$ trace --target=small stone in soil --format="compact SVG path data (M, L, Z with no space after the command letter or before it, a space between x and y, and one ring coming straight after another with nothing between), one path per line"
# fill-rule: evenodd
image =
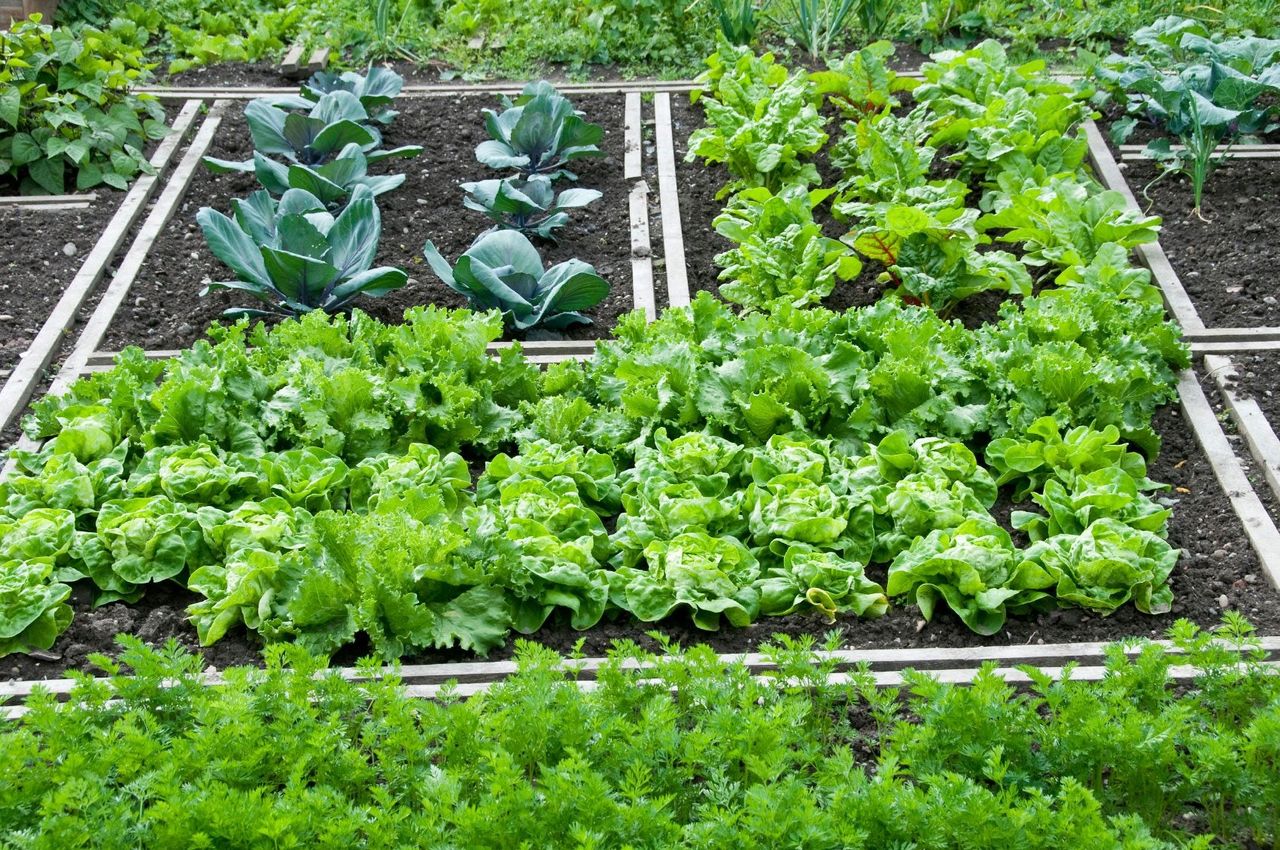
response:
M75 256L77 252L77 246L72 242L66 242L63 247L62 250L64 254L69 257Z

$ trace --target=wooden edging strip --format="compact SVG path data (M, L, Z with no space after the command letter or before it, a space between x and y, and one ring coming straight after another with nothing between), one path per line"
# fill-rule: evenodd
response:
M1225 435L1193 371L1185 370L1180 377L1178 391L1184 413L1191 424L1197 440L1210 462L1216 477L1242 523L1245 531L1272 586L1280 589L1280 534L1262 502L1253 489Z
M1222 354L1241 353L1259 351L1280 351L1280 340L1242 341L1210 341L1204 342L1193 339L1189 341L1191 350L1194 354Z
M159 185L160 175L166 168L192 124L202 102L192 99L185 104L175 119L170 133L157 147L150 161L157 174L140 176L126 195L74 278L70 281L34 339L0 389L0 429L6 428L25 407L41 377L52 361L65 336L75 323L77 313L89 295L103 278L109 265Z
M848 668L828 673L824 679L830 685L848 685L869 676L877 687L900 687L908 682L907 670L922 673L941 683L964 686L972 683L981 670L981 665L929 668L906 665L891 669L870 669L864 672ZM454 676L424 681L413 680L400 674L406 696L421 699L434 699L446 694L456 698L467 698L484 693L517 672L513 662L494 662L491 677L466 679ZM1017 665L993 667L989 672L1012 684L1025 684L1034 681L1025 668L1031 667L1055 681L1069 677L1073 681L1100 682L1108 673L1105 663L1081 663L1103 661L1099 657L1084 659L1064 658L1061 663L1039 664L1028 662L1013 662ZM4 683L5 692L0 693L0 717L11 719L22 716L30 710L22 703L38 689L53 695L60 701L67 700L77 684L74 679L53 680ZM1191 681L1203 672L1193 665L1181 664L1168 667L1168 681L1173 683ZM751 668L755 681L765 684L803 685L803 682L784 680L759 672L771 669L771 665ZM596 690L600 685L596 678L577 675L568 681L584 691ZM203 676L205 686L215 687L225 682L220 674L213 673ZM346 667L335 672L351 681L364 680L354 671ZM1272 670L1280 669L1280 661L1264 660L1253 663ZM638 684L659 684L661 679L637 679ZM723 661L736 663L740 660L733 656L720 656ZM581 663L570 661L565 663L568 670ZM118 700L108 700L106 704L118 704ZM649 669L633 665L630 669Z
M1262 470L1265 479L1276 497L1280 499L1280 441L1272 425L1254 399L1240 397L1233 388L1233 380L1237 377L1233 362L1230 358L1216 355L1205 356L1205 369L1213 379L1221 395L1256 463Z
M625 154L624 179L633 183L628 199L630 224L631 263L634 307L644 311L648 322L656 319L656 306L649 226L648 185L643 179L642 100L640 91L626 93L625 118Z
M61 195L21 196L10 196L0 197L0 206L7 206L23 208L50 209L72 209L87 208L99 199L97 193L91 192L83 194Z
M664 266L666 275L669 307L678 307L689 305L691 298L688 282L679 202L672 126L670 94L662 91L654 96L656 156L664 253Z
M1280 159L1280 150L1269 150L1257 151L1237 148L1233 148L1227 156L1227 160L1275 160ZM1125 162L1153 162L1152 158L1142 154L1121 151L1121 160Z
M1183 332L1186 339L1193 342L1263 342L1280 343L1280 327L1260 327L1252 328L1209 328Z
M1178 323L1188 334L1204 330L1205 326L1158 242L1138 246L1136 251L1140 259L1151 272L1156 284L1163 294L1168 309ZM1086 120L1084 127L1090 158L1097 173L1106 188L1120 192L1131 209L1141 212L1141 208L1117 165L1096 124L1091 120Z
M161 99L183 99L195 97L214 100L241 100L269 96L277 96L297 93L295 87L229 87L207 86L203 87L146 87L135 90L141 93L147 93ZM563 94L623 94L634 91L647 92L689 92L701 86L690 80L634 80L636 81L572 82L556 83L557 89ZM522 92L523 84L494 83L467 84L406 85L400 94L406 97L442 97L466 95L513 95Z

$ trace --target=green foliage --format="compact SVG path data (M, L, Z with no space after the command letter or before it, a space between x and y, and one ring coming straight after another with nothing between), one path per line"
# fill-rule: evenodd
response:
M1021 560L1007 532L991 521L974 517L952 529L932 531L927 537L920 537L894 560L889 571L886 591L892 596L909 593L926 620L931 619L938 604L943 602L971 629L979 634L993 635L1003 627L1007 612L1021 612L1048 596L1045 590L1052 584L1052 575L1031 560Z
M90 28L58 29L27 19L0 35L0 190L17 190L24 194L59 194L106 185L123 191L135 175L153 171L142 151L148 141L165 137L164 112L152 96L132 94L129 89L147 77L148 66L138 45Z
M424 247L424 254L434 273L450 287L464 295L478 308L499 310L510 326L522 330L540 326L557 329L576 324L589 324L591 320L577 311L595 306L608 295L609 286L588 263L573 259L545 268L537 250L519 230L496 230L481 236L458 260L453 269L430 241Z
M1185 174L1191 181L1195 211L1200 210L1204 186L1213 170L1228 157L1216 150L1222 144L1229 146L1241 137L1269 131L1280 124L1280 108L1276 104L1280 91L1280 40L1247 37L1226 39L1213 35L1200 22L1169 16L1133 34L1138 50L1127 56L1113 54L1094 68L1094 73L1111 98L1123 104L1129 117L1113 125L1112 132L1118 142L1126 138L1138 121L1150 122L1181 144L1181 149L1172 148L1169 138L1157 139L1147 145L1146 153L1164 166L1164 174Z
M690 136L686 160L723 163L736 180L721 190L720 197L740 188L763 187L776 194L786 185L819 183L816 166L807 160L824 146L829 136L823 131L826 121L816 109L820 101L815 84L802 74L788 75L785 68L775 64L771 55L757 58L751 51L724 45L707 61L708 69L698 80L712 85L707 91L694 91L694 98L704 104L708 123Z
M389 107L400 93L404 83L404 78L388 67L370 65L364 75L353 72L336 72L320 71L308 79L302 86L302 96L307 100L318 102L323 96L336 91L345 91L354 95L364 109L370 121L385 125L390 124L399 113Z
M300 189L288 189L277 203L266 191L256 192L246 200L234 199L234 220L206 206L196 216L212 253L236 273L237 281L207 283L201 295L220 288L247 292L267 305L266 309L232 308L225 312L230 317L272 314L296 315L319 309L334 314L360 295L377 297L404 286L408 276L402 271L388 267L371 268L381 231L380 215L369 187L356 187L350 202L337 217L327 212L322 200Z
M763 187L746 189L734 195L729 204L714 222L716 231L737 244L735 248L716 257L715 262L722 267L720 279L729 281L720 288L721 297L750 308L767 309L779 299L798 307L817 302L830 294L838 281L850 281L861 272L861 263L844 243L823 236L821 226L813 220L813 209L831 194L830 190L806 191L802 185L791 185L775 196Z
M493 230L508 229L554 241L554 231L569 223L569 211L586 207L602 196L600 191L573 187L556 193L547 175L536 175L526 180L511 178L464 183L460 186L467 195L463 204L468 208L482 213L496 224Z
M1151 644L1112 648L1101 681L1033 675L1027 686L1014 686L988 669L969 686L945 685L924 674L908 674L904 688L878 691L868 670L853 669L843 684L828 680L835 663L814 654L811 640L768 646L766 670L718 661L704 648L655 658L622 646L596 675L598 687L579 688L570 664L533 644L519 647L516 674L472 699L413 700L396 677L368 665L360 679L345 680L299 652L269 651L265 670L225 669L219 688L204 685L201 660L172 645L156 651L126 639L121 660L135 676L104 660L110 681L81 680L63 707L51 693L35 695L29 713L3 727L0 761L7 789L0 811L2 841L41 848L60 846L88 833L102 847L183 845L198 835L212 846L514 847L531 835L556 850L587 846L682 847L876 847L908 846L925 835L940 846L1096 847L1100 850L1165 850L1210 847L1209 830L1224 844L1270 846L1277 836L1277 677L1263 665L1248 627L1234 620L1215 635L1181 623L1172 631L1182 655ZM1171 668L1188 662L1205 670L1191 688L1166 687Z
M565 166L578 158L603 156L598 144L603 139L603 127L585 120L584 114L579 111L547 81L527 84L522 94L513 101L504 95L502 99L503 111L485 110L485 126L491 138L476 147L476 158L480 163L499 170L515 169L526 179L543 174L554 180L561 177L576 178Z
M760 24L759 14L761 10L757 5L757 0L708 0L709 7L715 14L723 37L730 45L749 46L755 42ZM702 0L695 0L694 7Z
M818 93L837 106L846 118L856 119L899 106L901 102L892 96L896 93L912 91L919 82L911 78L899 76L887 66L887 61L894 51L893 45L886 41L876 41L828 64L828 69L811 73L810 78L816 84ZM872 0L863 5L875 5Z
M782 8L772 10L772 21L786 37L808 53L811 59L816 60L825 57L833 45L842 39L845 32L852 22L851 16L857 9L859 13L866 0L775 0Z
M391 150L381 149L381 134L372 124L373 120L355 94L344 89L321 95L315 102L300 97L282 100L283 106L269 98L254 99L245 107L245 115L254 143L253 158L243 161L228 161L206 156L203 161L215 173L239 172L254 173L265 189L279 197L291 189L304 191L333 206L346 201L362 186L377 195L398 187L404 180L404 175L367 176L368 166L395 157L415 157L424 150L419 146L402 146ZM308 111L294 111L300 106Z

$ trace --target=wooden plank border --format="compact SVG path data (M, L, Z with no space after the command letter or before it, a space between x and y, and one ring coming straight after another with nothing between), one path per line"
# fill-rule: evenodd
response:
M630 220L631 248L630 258L633 282L634 308L643 310L648 321L655 321L657 314L649 224L648 184L643 180L643 115L642 94L636 90L625 94L625 154L624 179L633 183L628 199Z
M1253 328L1220 328L1204 329L1184 332L1184 336L1190 341L1197 342L1268 342L1280 345L1280 327L1273 327L1265 326Z
M204 87L143 87L136 90L163 99L185 99L195 97L211 100L241 100L269 96L296 94L296 87L229 87L208 86ZM647 92L689 92L702 86L690 80L633 80L635 81L575 82L556 82L557 89L563 94L623 94L634 91ZM480 83L467 84L408 85L402 89L401 97L444 97L473 94L514 95L522 92L523 84Z
M1204 342L1193 339L1189 341L1191 350L1194 354L1222 354L1241 353L1261 351L1280 351L1280 341L1210 341Z
M863 667L881 687L902 685L907 670L924 673L951 684L969 684L984 664L997 663L996 672L1011 682L1027 683L1031 679L1021 668L1031 666L1059 680L1073 667L1072 677L1094 682L1104 675L1108 643L1084 643L1022 646L815 651L815 661L836 663L828 679L833 684L850 683ZM381 674L400 678L411 697L434 698L446 689L458 696L473 696L517 673L517 664L512 661L447 663L384 668ZM22 713L22 703L38 689L65 701L77 685L77 679L57 679L0 682L0 710L12 717ZM594 688L606 658L566 659L560 664L572 681L586 689ZM742 666L762 680L777 668L767 656L757 653L719 654L720 662ZM1280 666L1280 637L1259 638L1267 666ZM351 682L369 681L357 668L338 668L333 672ZM1196 672L1188 664L1171 667L1171 678L1176 681L1192 678ZM1151 641L1142 645L1153 645L1176 657L1182 652L1168 641ZM220 672L210 672L201 677L204 684L213 688L225 682ZM623 662L622 667L632 670L653 670L653 663ZM1131 658L1141 652L1141 646L1120 646L1119 650Z
M664 253L664 261L669 307L687 306L691 301L683 239L682 222L679 203L671 111L670 92L661 92L654 95L655 133L658 182Z
M25 407L41 377L53 360L62 341L76 321L76 314L106 273L107 268L158 187L161 176L193 123L202 102L190 99L175 118L171 132L157 147L150 161L157 174L140 176L126 195L74 278L69 282L47 319L0 389L0 429L6 428Z
M8 196L0 197L0 206L37 209L80 209L89 207L98 200L98 194L93 192L82 194L60 195L20 196Z
M1207 355L1205 359L1205 368L1209 376L1213 379L1226 406L1257 465L1261 468L1264 478L1276 497L1280 500L1280 441L1273 426L1254 399L1241 397L1234 389L1233 383L1237 376L1232 358L1216 355Z
M1191 425L1197 441L1208 458L1218 481L1231 503L1258 557L1260 564L1272 586L1280 590L1280 534L1265 507L1251 485L1213 411L1194 372L1186 369L1180 376L1178 389L1183 411Z
M1205 326L1167 258L1158 241L1136 247L1139 259L1149 268L1156 284L1163 294L1168 310L1187 334L1204 330ZM1090 119L1083 124L1091 162L1095 171L1105 187L1121 193L1132 210L1142 210L1115 161L1097 125Z

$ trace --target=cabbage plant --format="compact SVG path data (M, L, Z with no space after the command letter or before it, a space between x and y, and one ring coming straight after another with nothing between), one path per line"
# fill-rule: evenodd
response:
M379 296L405 285L407 277L404 271L389 267L372 268L381 230L380 217L371 189L361 186L356 189L348 206L337 217L328 212L320 198L299 189L289 189L278 202L265 191L256 192L246 200L234 200L234 220L210 208L202 208L196 216L212 252L236 273L236 281L209 283L200 294L219 289L244 290L269 306L265 309L233 308L225 312L227 316L296 315L318 309L334 314L360 295Z
M576 176L564 166L578 158L603 156L598 144L603 138L603 127L589 123L579 111L548 82L529 83L515 101L503 96L503 111L485 110L485 125L491 137L476 147L477 161L496 169L514 169L526 178L543 173L554 179L562 176L576 180Z
M450 287L467 297L476 310L500 310L508 324L521 330L537 327L561 329L574 324L588 324L592 321L578 311L595 306L608 295L609 285L589 264L573 258L545 270L539 252L522 233L510 229L483 234L458 260L452 269L433 243L426 242L423 253L435 274Z
M464 203L467 208L483 213L496 224L494 230L509 229L547 239L554 239L554 231L568 223L570 210L583 208L601 197L602 193L593 189L571 188L556 194L549 178L543 175L536 175L526 180L512 178L487 180L460 184L465 193Z

